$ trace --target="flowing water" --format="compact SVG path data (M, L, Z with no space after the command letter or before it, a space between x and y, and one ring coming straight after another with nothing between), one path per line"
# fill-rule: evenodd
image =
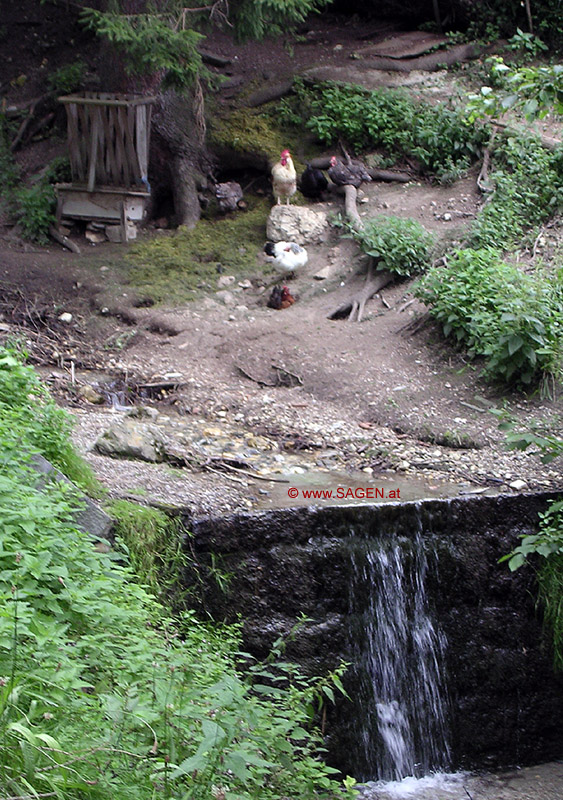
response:
M396 540L358 543L354 553L351 613L356 620L352 646L358 685L358 700L361 705L359 740L361 751L357 774L362 780L377 779L399 781L407 776L423 776L434 770L447 768L449 761L447 726L447 698L443 668L445 639L432 618L425 590L429 562L419 536L412 540Z

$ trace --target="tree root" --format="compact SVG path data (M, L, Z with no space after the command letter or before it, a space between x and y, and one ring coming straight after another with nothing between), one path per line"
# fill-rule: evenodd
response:
M354 321L361 322L364 312L366 303L370 298L384 287L394 280L394 276L391 272L387 271L374 272L374 268L375 260L371 259L364 285L358 292L328 315L328 318L333 320L346 318L349 321Z

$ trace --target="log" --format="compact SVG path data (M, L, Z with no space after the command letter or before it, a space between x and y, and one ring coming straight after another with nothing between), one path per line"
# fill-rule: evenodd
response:
M203 62L217 67L224 67L232 63L232 59L213 53L206 51L200 50L199 53L201 57Z
M373 180L387 182L398 182L405 183L413 179L408 173L402 172L396 172L388 170L383 170L372 168L368 168L367 170ZM312 167L323 170L327 170L330 166L330 156L322 156L314 158L309 162ZM353 159L352 158L350 163L361 163Z
M255 92L248 97L246 104L249 107L256 107L281 98L288 94L292 91L293 83L292 81L287 81L282 83L270 86Z
M80 255L81 251L78 245L66 236L62 234L53 226L51 226L48 231L49 234L54 240L74 253Z

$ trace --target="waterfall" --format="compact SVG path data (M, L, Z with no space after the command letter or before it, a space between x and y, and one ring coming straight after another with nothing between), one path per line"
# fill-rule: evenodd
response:
M420 536L410 540L393 538L385 541L357 541L353 556L353 577L349 611L355 621L352 639L353 669L356 677L360 750L359 777L363 779L399 780L407 776L421 776L448 765L449 749L447 738L447 705L443 667L445 638L432 619L425 590L429 562Z

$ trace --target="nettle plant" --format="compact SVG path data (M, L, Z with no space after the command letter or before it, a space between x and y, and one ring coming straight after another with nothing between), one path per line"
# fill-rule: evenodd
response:
M385 89L370 91L356 86L327 83L321 83L311 87L296 81L294 101L284 103L282 117L294 125L297 121L309 128L323 144L333 145L342 139L358 152L381 146L397 157L408 156L418 161L421 171L448 182L458 177L477 159L489 135L484 127L478 129L468 124L464 115L445 105L432 106L415 101L405 91Z
M428 266L430 254L434 239L417 220L409 218L400 218L392 216L379 216L365 222L363 228L350 231L347 236L356 240L363 252L372 257L376 260L378 269L385 269L401 276L411 276L422 271Z
M493 249L467 249L456 252L445 267L432 267L421 280L415 289L416 296L429 306L431 316L441 324L445 336L452 337L467 350L470 357L485 357L485 375L491 380L518 386L532 386L543 380L560 380L563 374L563 269L545 275L539 271L532 275L525 274L516 267L503 261L499 252Z
M196 800L213 797L225 800L277 800L284 794L310 800L354 797L351 779L343 784L336 780L336 772L321 761L322 739L310 721L323 702L342 690L341 669L321 678L303 676L296 666L285 661L280 642L265 663L258 663L239 652L240 629L236 626L212 626L198 621L193 612L185 612L180 620L173 620L167 611L136 579L123 554L97 551L88 535L77 528L72 518L81 501L73 485L40 475L28 466L28 457L37 451L51 456L57 445L68 448L67 423L30 368L12 351L0 350L0 695L0 796L13 798L54 797L64 800L114 798L118 800Z

